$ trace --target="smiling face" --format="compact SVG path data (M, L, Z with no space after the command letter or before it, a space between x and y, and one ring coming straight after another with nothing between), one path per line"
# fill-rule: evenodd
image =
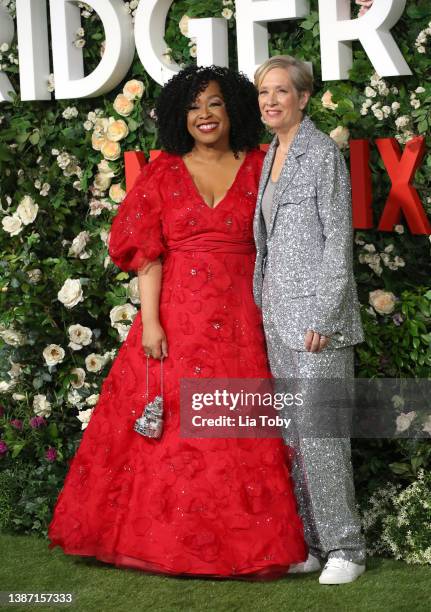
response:
M311 95L307 92L298 93L294 86L288 69L280 68L273 68L266 73L261 82L258 89L259 93L259 105L263 120L267 126L276 132L288 131L292 127L300 123L302 117L302 113Z
M215 81L210 81L206 88L200 93L191 105L190 109L187 115L187 129L196 142L207 145L214 145L222 144L228 146L229 142L230 126L230 122L221 90L219 84Z

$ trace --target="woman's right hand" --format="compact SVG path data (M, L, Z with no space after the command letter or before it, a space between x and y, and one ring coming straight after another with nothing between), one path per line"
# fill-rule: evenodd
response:
M168 348L166 335L163 328L159 322L147 322L143 323L142 344L144 349L145 355L150 356L156 359L160 359L168 356Z

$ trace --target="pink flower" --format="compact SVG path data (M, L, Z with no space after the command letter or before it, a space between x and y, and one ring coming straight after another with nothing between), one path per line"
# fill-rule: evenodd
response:
M361 6L361 9L359 10L358 17L362 16L370 9L373 4L374 0L355 0L356 4Z
M57 450L53 447L49 447L45 454L45 457L47 461L52 462L56 461L57 457Z
M18 419L15 419L11 420L11 425L16 429L20 431L22 431L23 427L23 423L22 420Z
M46 425L46 421L45 421L44 417L38 416L34 416L36 417L31 418L29 422L30 427L35 429L43 426Z
M6 443L2 440L0 440L0 456L5 455L8 451L8 447Z

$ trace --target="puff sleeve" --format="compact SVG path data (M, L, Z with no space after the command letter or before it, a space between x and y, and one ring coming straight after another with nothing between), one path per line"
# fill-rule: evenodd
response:
M157 159L144 166L137 178L133 187L120 205L117 213L112 222L108 243L108 251L113 262L121 269L125 271L135 271L162 256L165 251L165 246L162 231L162 222L161 217L162 203L158 185Z

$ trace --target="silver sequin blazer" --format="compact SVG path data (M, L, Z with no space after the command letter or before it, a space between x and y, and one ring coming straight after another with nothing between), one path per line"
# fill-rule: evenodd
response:
M275 190L268 234L261 212L262 196L269 178L278 140L274 138L265 157L260 183L254 220L254 234L257 250L253 290L256 304L262 308L264 321L272 320L282 340L291 348L304 351L304 335L308 328L331 337L328 349L352 345L364 340L355 280L353 273L353 235L351 209L350 182L344 158L333 140L315 127L310 118L305 116L292 143Z

